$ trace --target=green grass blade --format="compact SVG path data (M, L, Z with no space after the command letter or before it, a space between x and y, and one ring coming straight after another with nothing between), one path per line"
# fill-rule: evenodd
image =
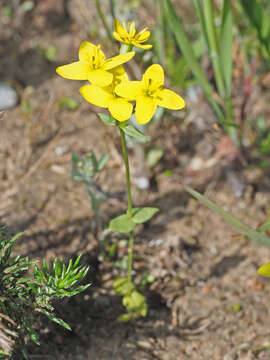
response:
M220 44L223 44L220 48L220 62L223 74L225 84L226 92L226 98L230 98L231 96L232 69L232 45L233 47L232 13L231 0L224 0L223 4L222 15L222 20L220 32Z
M217 86L218 92L221 98L224 98L225 94L225 91L223 75L220 60L219 48L217 42L216 31L214 21L215 16L213 6L213 0L204 0L204 12L206 28L209 44L209 48L210 58L213 66L216 84Z
M202 70L200 65L195 55L192 47L188 38L186 34L182 23L175 11L175 10L170 0L166 0L167 19L176 38L177 44L178 44L194 74L200 84L203 88L205 92L208 96L212 97L213 90L205 75Z
M176 13L174 8L170 0L166 0L166 6L165 8L166 12L167 20L171 27L171 29L175 36L176 41L182 52L193 74L203 89L208 99L212 105L220 120L220 121L224 123L224 116L222 111L217 103L214 99L213 95L214 91L211 85L208 81L204 73L201 68L200 64L195 55L191 44L189 39L186 34L182 23L180 19Z
M209 50L209 43L208 36L206 28L205 19L201 5L199 0L193 0L194 5L199 19L200 25L204 40L208 50Z
M269 57L270 55L270 15L265 12L263 7L259 2L258 0L241 0L241 3L243 8L251 23L255 28L257 30L258 36L262 45L263 45L268 54Z
M217 214L219 215L227 222L237 230L252 240L254 240L263 245L270 247L270 238L263 234L251 228L229 213L224 210L223 209L212 202L204 196L189 187L185 187L186 191L188 192L197 199L207 206Z

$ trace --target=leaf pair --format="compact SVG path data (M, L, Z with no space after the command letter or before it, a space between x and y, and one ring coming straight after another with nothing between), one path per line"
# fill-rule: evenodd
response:
M158 211L158 209L153 207L145 207L141 208L133 208L132 211L132 217L131 217L126 213L119 216L111 220L109 224L109 230L113 232L128 233L134 230L135 226L139 224L143 223L151 219Z
M100 113L98 114L103 123L109 126L118 126L123 130L125 134L142 142L146 142L150 140L150 137L145 135L135 127L131 124L127 122L119 122L112 117L112 116L105 114Z

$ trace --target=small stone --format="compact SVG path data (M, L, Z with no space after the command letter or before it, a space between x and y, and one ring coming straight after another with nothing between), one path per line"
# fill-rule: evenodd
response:
M18 102L18 95L16 91L14 89L7 85L3 83L0 83L0 111L9 109L15 106Z

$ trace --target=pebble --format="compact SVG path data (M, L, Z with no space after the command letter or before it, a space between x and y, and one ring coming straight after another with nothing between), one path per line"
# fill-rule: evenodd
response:
M18 102L18 95L16 91L14 89L9 86L5 84L0 82L0 111L9 109L15 106Z

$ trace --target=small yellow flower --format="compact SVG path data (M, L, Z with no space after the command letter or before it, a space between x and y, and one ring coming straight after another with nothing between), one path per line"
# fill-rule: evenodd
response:
M101 49L100 45L96 46L89 42L85 41L80 45L79 54L79 61L58 67L56 71L59 75L65 78L75 80L88 80L92 83L97 86L107 86L111 84L113 80L113 75L111 70L128 61L135 55L135 52L130 52L113 57L106 60L105 55Z
M124 70L123 66L119 66L111 71L113 76L113 81L109 86L101 88L95 85L89 84L84 86L80 88L80 92L86 101L100 107L107 108L111 114L113 118L121 122L126 121L132 116L133 105L127 100L116 95L115 91L115 87L123 81L128 81L128 77Z
M147 28L144 28L144 29L137 33L136 32L135 26L135 22L129 23L131 22L128 23L129 27L129 32L127 29L126 24L127 23L123 22L123 27L120 23L118 19L115 19L114 26L114 30L113 34L116 40L120 42L124 43L128 45L133 45L142 49L147 50L153 47L149 44L142 45L142 43L147 42L150 36L150 33Z
M174 110L179 110L185 107L185 102L183 98L171 90L164 88L164 72L161 66L157 64L152 64L146 71L143 76L141 81L125 81L116 86L115 90L116 94L125 98L131 101L136 100L136 107L135 112L136 120L141 124L146 124L151 120L158 106Z
M258 274L264 277L270 277L270 262L269 262L265 264L260 267L257 271Z

